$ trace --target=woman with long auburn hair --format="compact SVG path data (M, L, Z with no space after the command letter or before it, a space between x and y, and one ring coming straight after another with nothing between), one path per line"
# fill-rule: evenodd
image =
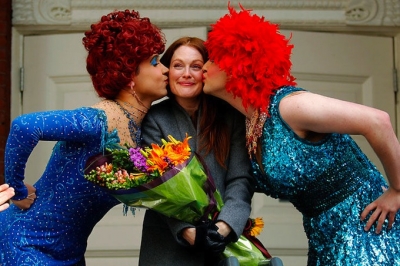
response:
M250 162L247 157L244 140L245 136L244 116L223 101L203 93L202 68L208 57L203 40L193 37L182 37L170 45L160 60L169 70L168 99L152 106L148 114L143 121L143 136L144 144L159 143L161 139L171 135L178 139L183 139L187 134L192 137L189 141L192 150L201 155L208 168L224 201L224 205L215 220L208 224L193 225L163 216L151 210L147 210L144 219L139 265L144 266L164 266L217 265L219 261L219 256L227 244L238 239L243 230L251 210L251 200L253 193Z

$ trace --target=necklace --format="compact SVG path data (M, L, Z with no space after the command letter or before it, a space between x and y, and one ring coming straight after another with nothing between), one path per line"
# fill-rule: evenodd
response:
M246 117L246 148L247 146L249 156L251 157L252 153L256 154L258 138L262 135L262 132L263 126L268 116L267 113L263 112L262 113L259 109L255 109L250 119Z
M132 108L137 110L143 114L147 114L148 107L147 110L143 110L138 108L131 104L127 102L120 100L120 102L124 104L124 105Z
M125 115L128 119L129 120L128 127L130 134L130 135L133 140L135 140L137 145L140 145L141 141L141 129L136 123L134 119L131 115L135 116L129 112L124 108L115 100L114 101L124 113Z
M141 100L137 95L135 91L133 91L132 95L133 95L136 100L137 100L139 104L147 110L146 113L149 109L149 108L145 106L143 102Z

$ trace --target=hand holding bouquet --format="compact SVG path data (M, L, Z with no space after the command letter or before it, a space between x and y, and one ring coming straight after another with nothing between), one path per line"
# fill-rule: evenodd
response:
M168 135L169 141L162 140L162 145L152 144L151 147L137 148L121 147L121 149L107 149L105 153L94 157L88 160L84 175L86 179L102 187L119 200L126 205L135 208L149 208L166 216L190 223L194 225L202 221L212 220L213 216L222 208L223 202L220 194L216 189L213 179L208 173L205 165L197 155L192 156L188 141L191 137L187 137L181 142ZM262 219L249 219L246 229L237 242L231 243L225 248L224 256L236 256L242 265L267 265L271 257L265 248L255 237L260 232L263 225Z

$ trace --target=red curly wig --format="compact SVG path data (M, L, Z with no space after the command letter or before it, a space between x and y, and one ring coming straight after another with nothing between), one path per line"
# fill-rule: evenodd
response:
M262 17L250 14L250 10L246 10L240 5L241 11L237 12L228 4L229 13L220 18L216 23L211 25L212 29L205 43L209 53L209 58L217 64L222 70L226 72L229 78L226 86L226 90L236 96L242 98L242 104L246 108L250 105L267 113L271 95L280 87L286 85L295 85L295 78L291 75L290 71L292 64L290 58L293 45L289 44L289 40L283 35L279 33L278 26L267 21Z
M95 89L99 96L109 99L114 99L121 89L129 85L134 75L138 73L138 65L144 60L155 54L163 54L165 47L165 37L159 28L150 22L150 19L146 17L141 18L138 12L133 10L127 10L123 11L116 11L102 17L98 23L91 25L91 30L85 32L85 36L82 41L84 46L88 52L86 68L91 77Z

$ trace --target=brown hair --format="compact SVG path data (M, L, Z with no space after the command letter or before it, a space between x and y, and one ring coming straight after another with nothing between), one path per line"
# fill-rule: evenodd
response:
M217 161L222 167L226 168L225 162L228 156L230 148L230 137L229 130L225 121L226 119L224 115L226 108L226 106L223 101L215 97L203 93L201 97L200 131L199 135L200 143L200 150L204 151L206 155L207 153L214 152ZM187 46L192 47L199 51L203 58L204 62L208 61L208 53L203 40L196 37L183 37L178 39L169 46L160 60L167 68L169 68L173 54L180 46ZM171 92L169 85L167 87L169 98L174 99L174 96Z

